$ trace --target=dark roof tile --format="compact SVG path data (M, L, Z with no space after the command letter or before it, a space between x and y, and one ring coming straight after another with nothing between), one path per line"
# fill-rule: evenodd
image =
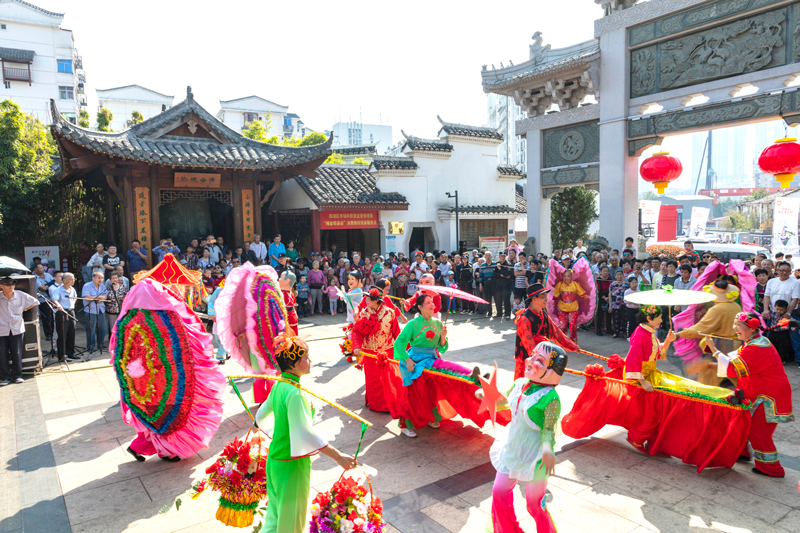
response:
M413 151L440 152L453 152L453 146L445 141L437 139L426 139L405 134L405 132L401 130L401 132L406 140L403 149L407 146Z
M524 188L519 185L515 185L515 189L516 211L519 213L527 213L527 201L524 195Z
M358 155L362 154L367 155L371 155L376 153L376 142L371 144L349 145L344 145L332 146L332 152L343 155Z
M316 171L316 179L310 179L301 175L295 178L302 188L317 205L333 204L379 204L407 206L408 202L404 196L398 193L383 193L376 187L376 177L372 176L365 165L322 165Z
M498 172L502 175L509 176L516 176L523 177L523 172L515 167L509 166L498 166L497 168Z
M377 170L415 170L419 167L412 158L408 157L374 156L372 166Z
M35 51L30 50L18 49L12 48L0 47L0 58L10 61L16 61L29 62L33 61L35 55Z
M503 135L492 128L472 126L446 122L444 121L437 115L437 118L442 125L440 132L443 131L449 135L470 137L502 140L504 139Z

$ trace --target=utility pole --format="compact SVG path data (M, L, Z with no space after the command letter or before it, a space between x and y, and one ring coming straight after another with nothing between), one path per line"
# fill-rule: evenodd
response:
M713 130L709 130L708 134L707 167L706 189L713 189L715 184L714 182L715 174L712 165L713 141Z
M456 232L456 251L461 254L459 235L459 217L458 192L456 189L455 194L451 194L450 192L446 192L447 198L455 198L455 210Z

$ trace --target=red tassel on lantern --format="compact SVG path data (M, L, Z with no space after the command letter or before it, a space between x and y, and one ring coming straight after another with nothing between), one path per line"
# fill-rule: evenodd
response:
M642 162L640 168L640 173L642 177L646 182L653 183L659 194L663 194L669 183L678 178L682 172L682 165L680 160L666 152L657 152Z
M788 188L793 178L800 170L800 144L797 143L795 138L776 139L775 143L765 148L759 158L758 163L761 170L769 174L774 175L780 184L780 188Z

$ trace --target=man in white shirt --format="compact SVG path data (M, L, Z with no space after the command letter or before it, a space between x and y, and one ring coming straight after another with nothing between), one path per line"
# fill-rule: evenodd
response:
M788 312L791 314L795 308L800 298L800 290L798 290L798 281L791 276L793 269L792 265L785 261L780 261L777 266L778 277L769 280L766 286L764 296L764 305L763 318L769 319L774 308L775 302L779 300L784 300L789 302Z
M583 243L582 239L577 239L576 241L576 245L573 249L574 258L575 257L577 257L580 252L582 252L586 253L587 249L584 245L583 247Z
M263 264L267 256L267 248L266 244L260 241L260 234L253 234L254 241L250 245L250 251L254 252L255 256L261 262L258 264Z
M23 383L22 372L22 361L23 339L25 328L23 312L39 304L38 300L32 296L22 291L15 291L14 286L14 280L9 277L2 277L0 283L0 386L8 385L13 382L18 383Z
M422 252L417 252L415 256L415 263L411 266L412 270L415 274L416 280L420 280L423 274L427 273L428 267L427 263L424 261L424 257Z
M653 289L660 289L662 285L662 281L664 274L661 270L661 261L659 257L655 256L651 258L651 269L649 272L651 283Z

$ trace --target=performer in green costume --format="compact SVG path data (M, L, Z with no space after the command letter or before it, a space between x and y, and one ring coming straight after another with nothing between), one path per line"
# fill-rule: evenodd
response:
M319 452L330 457L346 470L353 468L356 464L354 458L338 451L314 431L313 424L314 408L300 389L288 383L278 382L257 412L256 423L271 439L266 469L268 498L267 511L262 533L302 533L306 527L310 488L311 456ZM279 340L279 353L275 356L282 372L282 378L299 384L300 377L310 373L311 364L306 343L296 337L290 337L282 334Z

